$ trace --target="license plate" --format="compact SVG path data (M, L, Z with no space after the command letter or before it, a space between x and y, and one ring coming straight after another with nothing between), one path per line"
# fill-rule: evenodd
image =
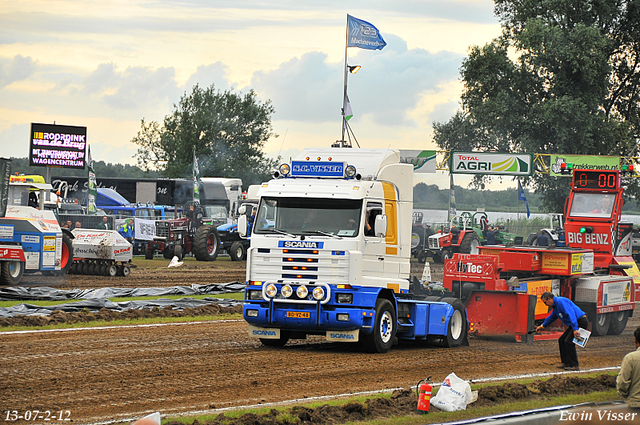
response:
M306 318L306 319L310 318L310 312L303 312L287 311L286 316L286 317L291 318Z

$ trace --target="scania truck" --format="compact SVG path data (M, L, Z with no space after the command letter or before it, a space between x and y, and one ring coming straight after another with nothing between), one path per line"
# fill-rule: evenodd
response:
M315 148L305 150L291 163L282 164L272 180L263 184L258 192L260 202L252 228L251 244L247 254L246 285L243 315L249 326L249 334L268 346L283 346L290 339L304 339L308 335L324 335L328 341L353 342L372 352L388 352L394 343L405 340L435 342L451 347L462 345L466 340L468 325L463 303L457 298L420 297L411 291L410 276L411 237L413 199L413 169L411 165L400 163L400 151L392 149ZM246 215L240 215L238 227L242 233L246 227Z

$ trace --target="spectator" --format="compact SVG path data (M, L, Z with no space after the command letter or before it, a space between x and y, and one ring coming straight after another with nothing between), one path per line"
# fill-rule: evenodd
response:
M128 241L133 244L135 235L134 220L133 218L129 218L118 230L119 233Z
M640 408L640 326L634 332L634 342L636 350L629 353L623 358L620 371L616 380L618 394L626 400L630 408Z
M108 218L106 215L102 217L102 222L101 222L97 225L97 229L104 230L114 230L109 228L111 227L111 226L108 220Z
M81 222L77 221L75 225L74 229L81 229L82 227Z
M74 229L73 228L72 222L73 221L69 220L67 222L66 220L66 225L65 227L70 230Z

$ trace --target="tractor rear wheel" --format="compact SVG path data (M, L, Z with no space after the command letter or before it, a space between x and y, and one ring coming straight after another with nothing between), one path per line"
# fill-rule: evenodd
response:
M61 261L60 268L61 266L60 274L64 274L68 272L73 262L73 252L74 252L71 238L66 234L63 233L62 244L62 252Z
M13 286L19 284L22 278L24 271L25 263L18 261L5 261L1 263L1 272L0 277L3 285Z
M216 228L210 225L203 225L198 228L194 239L193 250L195 256L198 261L213 261L216 259L219 252L220 238Z
M184 251L182 246L181 245L177 245L174 249L174 256L177 256L179 261L183 259L184 257Z
M478 248L481 244L478 235L474 231L470 231L465 234L461 243L460 244L460 252L467 254L478 254Z

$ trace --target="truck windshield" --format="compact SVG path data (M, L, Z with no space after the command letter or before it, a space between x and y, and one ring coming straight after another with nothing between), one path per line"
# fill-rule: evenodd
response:
M578 192L574 193L569 216L574 217L587 217L610 218L612 214L616 195L615 194L593 193L587 193Z
M206 217L212 218L215 219L226 219L227 217L227 211L225 207L220 205L206 205L204 207L206 211Z
M280 233L284 232L294 235L312 235L316 236L327 235L346 237L353 237L358 235L362 208L362 200L314 198L268 198L262 197L255 222L254 232L259 234Z

